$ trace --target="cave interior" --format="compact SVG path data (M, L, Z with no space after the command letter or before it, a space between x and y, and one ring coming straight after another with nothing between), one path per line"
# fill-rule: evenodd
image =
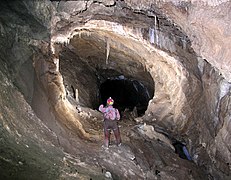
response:
M0 2L2 9L0 13L0 110L0 132L3 136L0 140L0 173L0 178L39 179L110 179L183 179L230 179L231 172L230 133L231 126L230 115L231 104L230 97L230 44L231 36L229 32L231 27L227 25L230 19L231 2L224 0L217 2L210 0L206 4L183 0L179 1L143 1L129 0L63 1L25 1L8 1L4 0ZM122 147L115 146L115 137L111 134L111 143L109 149L103 149L103 116L98 109L101 104L106 105L106 100L111 96L114 100L114 107L119 110L122 119L118 122L122 139Z

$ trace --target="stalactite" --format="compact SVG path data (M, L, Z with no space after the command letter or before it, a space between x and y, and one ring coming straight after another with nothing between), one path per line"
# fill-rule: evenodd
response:
M154 23L155 27L154 26L155 34L156 38L155 36L156 43L158 46L158 41L157 28L157 16L155 14L155 18L153 19L155 19Z
M77 103L79 103L79 98L78 89L75 89L75 98Z
M157 47L158 45L161 49L163 43L161 42L163 41L162 34L159 30L158 33L156 37L157 38L156 41Z
M106 38L106 66L108 63L108 59L110 51L110 38Z
M58 72L59 70L59 59L58 58L54 58L54 63L56 66L56 67L55 71Z
M156 45L159 46L160 45L159 42L159 33L160 35L159 28L158 30L159 24L158 25L159 21L158 23L158 18L159 17L155 16L154 25L155 23L155 37Z
M157 16L155 15L154 17L155 21L154 19L155 28L156 30L157 24Z
M183 50L186 50L186 45L187 47L186 40L185 35L184 37L183 35L182 42L182 46Z
M153 28L149 28L149 35L150 43L153 44L155 43L155 38L154 40L155 33L155 29Z

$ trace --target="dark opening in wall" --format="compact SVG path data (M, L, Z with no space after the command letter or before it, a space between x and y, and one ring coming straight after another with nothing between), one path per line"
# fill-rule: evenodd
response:
M112 97L114 100L114 107L118 108L120 110L118 111L123 111L127 108L131 112L136 106L137 110L138 116L140 116L144 114L147 109L148 104L149 100L153 98L153 94L150 95L149 91L148 90L142 83L137 80L133 80L124 78L123 76L121 76L114 78L110 78L108 79L100 85L100 102L104 104L106 103L107 98Z
M192 160L190 155L185 145L179 141L175 140L173 140L172 145L173 145L175 149L175 153L179 155L180 158L189 160L190 161Z
M75 105L75 102L82 106L94 109L98 109L99 105L106 103L107 98L112 97L115 101L115 106L121 111L127 109L131 111L136 107L138 115L140 116L144 114L148 106L149 100L153 98L155 85L153 78L149 71L148 71L143 57L128 45L135 43L130 39L126 39L115 34L107 33L107 31L93 31L82 31L79 35L75 35L67 46L61 46L57 45L57 49L61 49L59 53L60 71L63 77L63 81L66 86L66 91L70 93L68 97ZM108 42L105 39L105 35L111 39L110 47L108 50L106 46ZM104 57L109 53L108 59Z

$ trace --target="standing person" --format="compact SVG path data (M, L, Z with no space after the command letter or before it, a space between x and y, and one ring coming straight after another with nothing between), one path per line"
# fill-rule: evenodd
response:
M102 103L99 107L99 112L100 110L103 114L104 120L104 145L107 149L109 147L110 135L110 131L113 130L114 135L116 139L117 146L120 146L121 144L120 132L119 129L118 124L118 120L120 120L120 115L119 110L113 107L114 101L110 96L107 100L107 104L105 108L103 104Z

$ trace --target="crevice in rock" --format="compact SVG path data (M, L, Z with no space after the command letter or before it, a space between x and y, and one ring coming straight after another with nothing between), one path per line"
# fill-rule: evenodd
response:
M172 143L172 145L173 145L175 149L175 153L179 155L180 158L189 160L190 162L192 159L189 153L188 152L187 147L186 149L186 145L179 141L175 139L174 140Z

